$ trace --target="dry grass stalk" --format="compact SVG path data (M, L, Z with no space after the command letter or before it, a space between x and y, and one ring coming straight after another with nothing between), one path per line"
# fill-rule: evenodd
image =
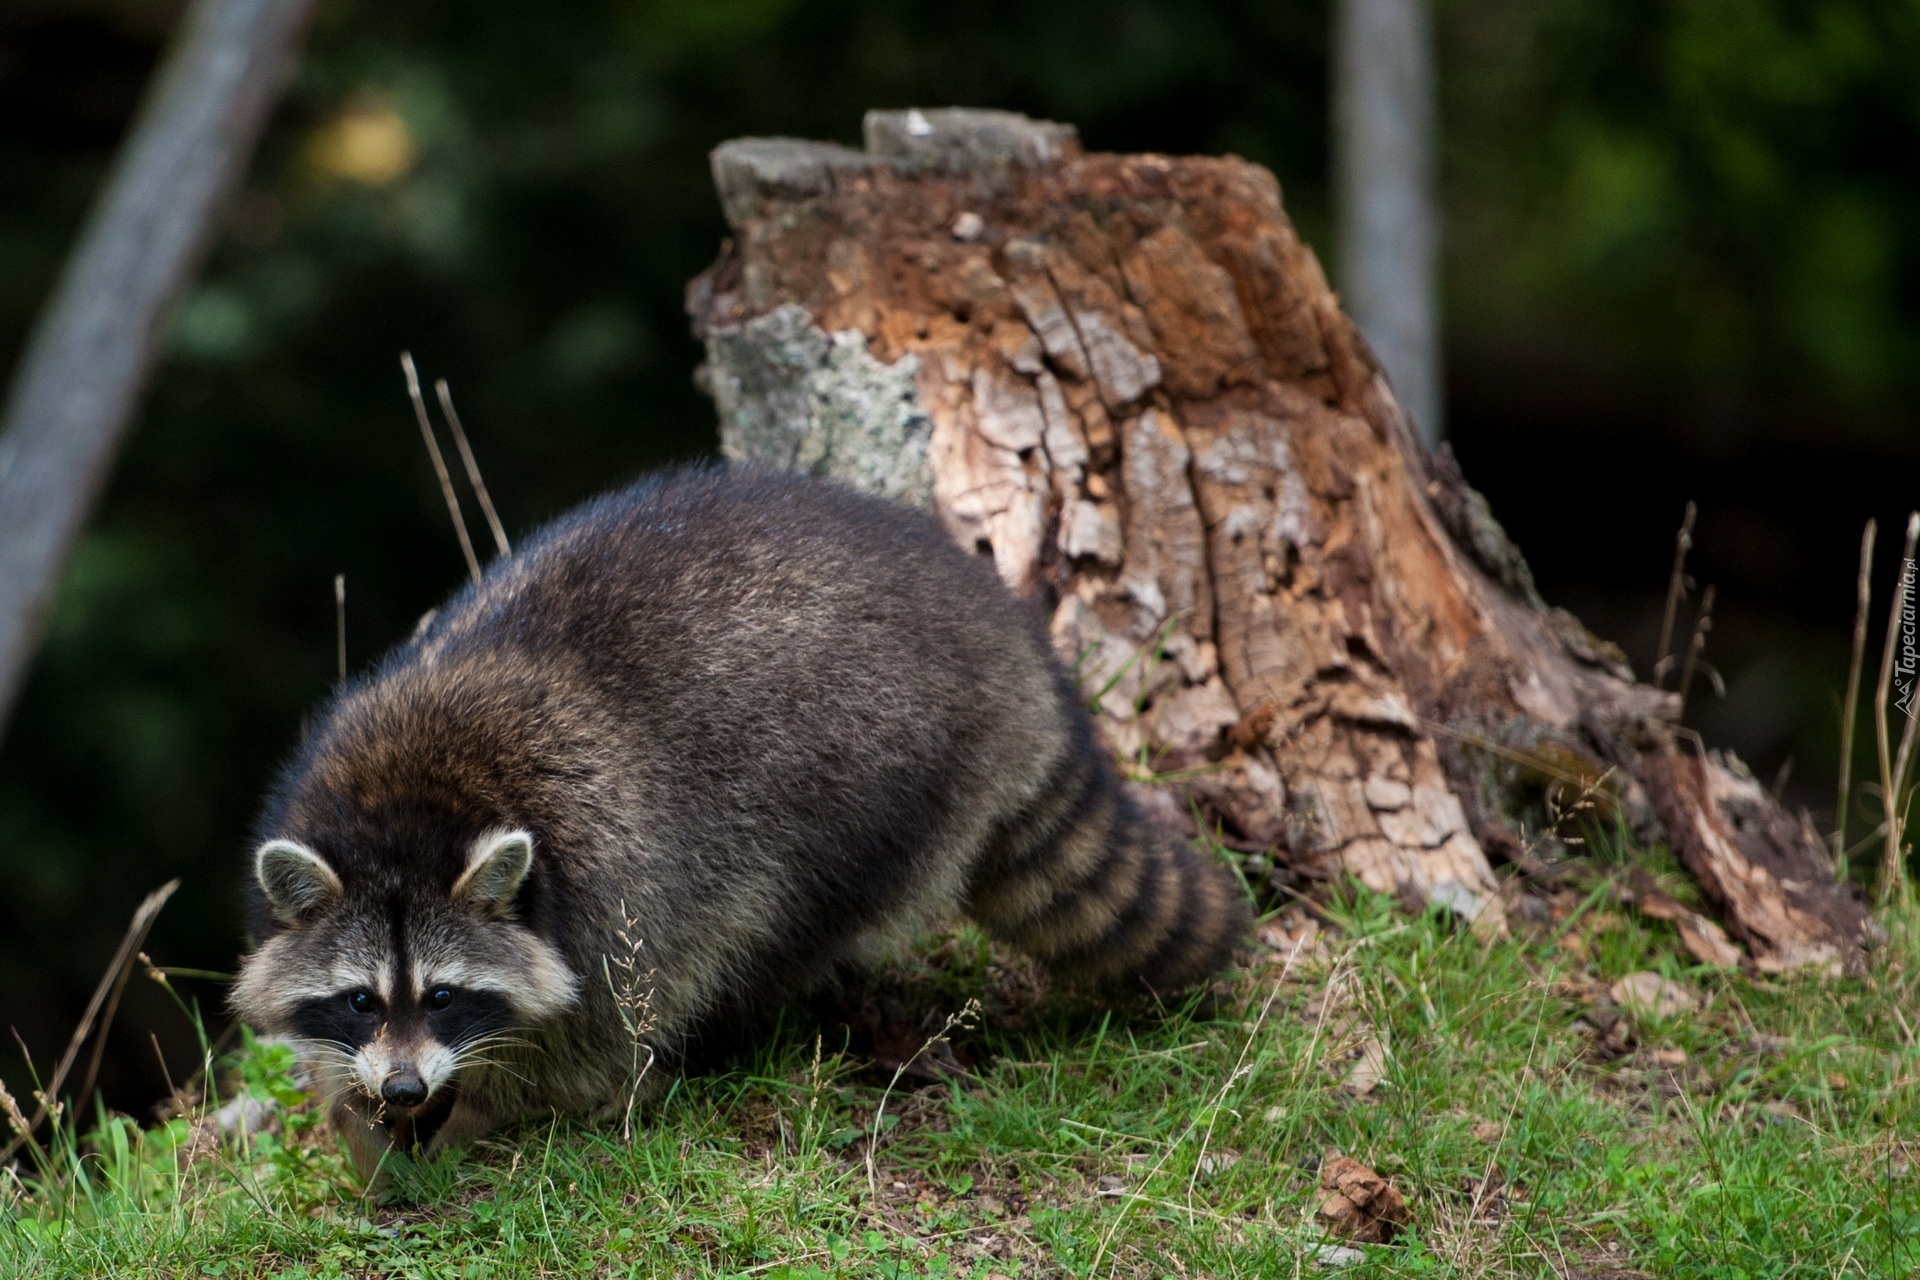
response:
M1676 549L1669 585L1656 659L1652 672L1654 688L1662 688L1670 659L1670 652L1679 605L1686 593L1685 561L1692 544L1692 536L1697 514L1696 503L1688 501L1682 523L1676 537Z
M148 895L136 910L111 963L99 982L79 1023L45 1088L35 1091L37 1109L22 1131L10 1111L7 1116L17 1135L0 1153L0 1165L11 1158L49 1116L58 1116L60 1092L90 1034L98 1027L98 1035L79 1096L84 1099L91 1094L103 1053L106 1037L135 959L161 909L181 883L176 878Z
M1907 877L1902 852L1903 824L1899 797L1900 773L1896 770L1888 721L1889 695L1897 653L1900 622L1912 584L1909 569L1914 559L1916 538L1920 538L1920 512L1911 514L1907 525L1900 576L1896 580L1890 607L1874 706L1876 743L1885 831L1879 896L1882 904L1892 902L1896 894L1905 898ZM1912 737L1913 718L1910 707L1908 725L1902 736L1902 763L1908 754Z
M336 622L336 643L337 673L339 682L344 683L347 677L346 622L346 590L344 574L336 574L334 581L334 591Z
M811 1143L815 1132L816 1114L820 1095L823 1037L817 1033L809 1076L809 1088L808 1103L805 1124L802 1134L802 1143Z
M9 1151L21 1145L27 1146L32 1152L38 1165L46 1167L45 1152L32 1136L37 1123L30 1122L11 1093L0 1082L0 1114L4 1115L15 1136ZM6 1165L0 1164L0 1169L7 1169Z
M1250 1027L1237 1060L1202 1114L1208 1118L1207 1140L1203 1140L1200 1155L1204 1157L1206 1142L1210 1140L1213 1127L1232 1087L1255 1070L1246 1062L1276 999L1290 979L1305 942L1304 937L1294 943L1259 1012ZM1326 982L1326 993L1305 1058L1313 1059L1318 1051L1327 1020L1327 1016L1351 966L1351 952L1340 959ZM1148 1199L1137 1190L1129 1190L1122 1199L1119 1210L1100 1240L1087 1275L1097 1275L1114 1238L1134 1205ZM1160 1156L1141 1181L1142 1185L1151 1184L1177 1149L1194 1134L1201 1120L1197 1114L1180 1135L1164 1146ZM1194 1183L1190 1181L1187 1211L1193 1217L1192 1190ZM1288 1088L1298 1083L1298 1068Z
M499 556L505 557L511 555L511 548L502 523L492 502L459 417L453 405L448 381L443 378L435 381L436 393L445 418L449 426L468 478L488 524Z
M633 1118L644 1082L656 1059L656 1051L648 1039L657 1028L657 1017L652 1008L655 969L642 967L641 956L645 943L636 933L636 922L623 901L621 907L623 925L616 935L621 947L617 953L603 958L603 969L615 1002L619 1018L633 1045L629 1087L622 1123L622 1140L631 1146L634 1137Z
M1705 646L1707 633L1711 630L1711 618L1715 597L1715 587L1709 584L1703 595L1688 648L1678 689L1679 701L1675 716L1676 723L1682 719L1695 670Z
M481 570L442 454L432 429L420 387L417 371L410 352L403 352L400 357L409 395L422 436L426 446L473 582L477 585L481 577Z
M1871 566L1877 531L1877 522L1870 517L1863 529L1857 584L1857 604L1848 680L1843 711L1835 824L1833 839L1836 879L1844 879L1847 873L1846 828L1851 789L1851 773L1858 695L1868 628L1871 592Z
M961 1010L948 1016L942 1026L925 1040L919 1048L896 1068L876 1107L865 1154L865 1162L871 1204L879 1205L875 1156L886 1105L899 1080L914 1062L947 1037L954 1028L970 1029L976 1025L983 1006L977 998L969 998Z

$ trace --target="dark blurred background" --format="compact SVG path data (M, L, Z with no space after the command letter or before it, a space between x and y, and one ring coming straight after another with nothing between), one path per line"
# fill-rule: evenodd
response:
M714 416L689 379L699 355L680 309L683 283L711 260L725 231L707 176L706 151L731 135L778 133L856 142L866 107L961 104L1005 107L1075 123L1092 149L1241 153L1277 173L1294 219L1330 266L1326 2L755 0L418 0L402 5L330 0L204 274L176 312L163 360L106 498L67 567L47 642L0 748L0 1022L16 1026L43 1068L54 1060L140 896L173 875L185 880L147 947L158 963L229 970L242 943L234 904L250 813L270 771L334 676L332 575L347 575L350 660L368 663L464 572L405 401L395 354L411 347L427 377L448 377L509 528L520 531L646 467L713 451ZM1920 489L1920 7L1898 0L1443 0L1438 4L1448 432L1468 474L1529 556L1544 592L1651 666L1675 528L1687 499L1700 503L1694 575L1720 592L1708 654L1727 680L1725 700L1697 693L1688 719L1770 779L1792 758L1787 794L1829 824L1858 537L1869 514L1883 526L1877 595L1887 595L1900 522ZM182 7L173 0L0 1L0 366L10 370ZM163 1089L157 1046L177 1079L197 1061L184 1020L136 979L107 1055L109 1101L138 1111ZM18 1087L26 1074L7 1045L0 1074ZM180 984L217 1011L218 984Z

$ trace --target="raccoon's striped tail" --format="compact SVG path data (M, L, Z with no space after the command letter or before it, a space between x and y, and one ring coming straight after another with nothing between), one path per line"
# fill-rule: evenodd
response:
M1152 830L1127 799L1111 769L1091 744L1059 765L1038 798L999 822L972 879L968 913L995 938L1021 948L1061 975L1109 989L1144 988L1159 996L1175 995L1218 972L1250 927L1250 914L1241 885L1227 869L1183 842Z

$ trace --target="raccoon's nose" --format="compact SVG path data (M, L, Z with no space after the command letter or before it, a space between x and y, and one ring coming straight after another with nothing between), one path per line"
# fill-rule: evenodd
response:
M381 1091L384 1102L403 1107L415 1107L426 1099L428 1091L425 1082L416 1071L404 1069L392 1073L383 1081Z

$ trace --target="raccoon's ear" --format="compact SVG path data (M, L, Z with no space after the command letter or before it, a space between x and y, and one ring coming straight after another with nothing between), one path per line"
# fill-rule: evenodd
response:
M452 897L462 899L491 912L502 912L510 905L531 868L533 853L533 837L524 830L491 831L475 841L465 870L453 886Z
M342 892L342 884L336 872L320 855L305 845L289 839L274 839L262 844L255 854L256 878L275 917L286 923L293 923L311 911L338 898Z

